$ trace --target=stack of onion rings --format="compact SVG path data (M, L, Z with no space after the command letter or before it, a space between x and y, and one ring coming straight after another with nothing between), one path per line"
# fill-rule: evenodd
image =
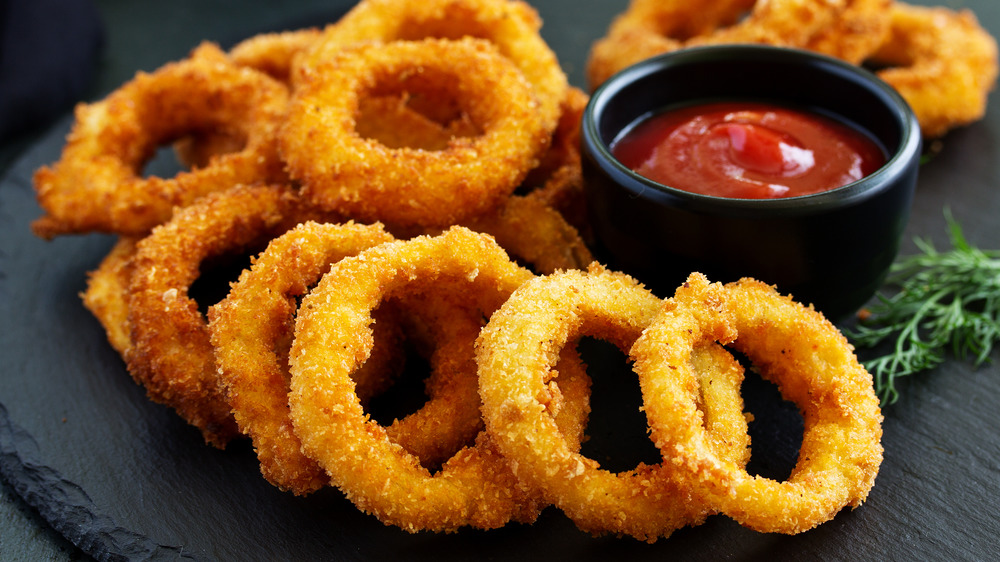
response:
M723 287L694 274L672 299L661 301L628 277L593 265L586 271L558 271L538 278L513 263L491 238L457 226L438 236L394 241L380 227L304 223L275 239L209 315L217 365L242 430L253 436L265 476L281 488L304 494L332 482L356 505L386 523L408 530L452 531L460 527L496 528L510 521L531 522L549 502L559 506L581 529L594 534L623 534L651 542L721 511L754 530L795 534L825 521L846 505L858 505L867 497L881 460L881 418L868 374L857 362L842 335L818 313L777 294L769 286L749 280ZM587 418L589 382L574 346L582 334L609 340L634 356L653 438L665 462L615 474L578 452ZM373 320L388 300L415 312L424 331L417 339L433 344L430 401L419 413L384 427L366 418L361 387L371 375L359 375L385 343L371 329L396 318ZM806 431L799 463L786 483L747 476L749 438L739 390L744 370L719 344L732 344L803 409ZM124 238L91 279L96 295L113 304L123 271L147 269L126 259L135 243ZM154 232L152 238L230 193L209 196ZM463 430L447 422L469 407L482 416ZM445 409L434 412L435 384L451 394ZM304 294L293 335L289 334L296 296ZM425 467L436 454L443 463L435 475ZM739 499L745 493L761 499L760 507ZM290 369L284 367L285 348L290 344ZM373 467L369 453L383 459Z
M880 461L878 410L865 406L865 381L821 322L747 282L726 289L811 329L795 357L808 364L810 344L831 350L838 359L834 391L818 376L800 378L774 367L795 401L797 383L826 397L856 402L855 441L839 442L843 407L825 402L804 405L808 437L802 448L809 456L825 454L821 440L836 448L837 471L820 474L806 461L789 482L759 485L779 488L772 505L797 510L785 488L812 494L797 524L718 497L743 485L750 444L739 391L744 369L723 346L739 331L733 346L769 370L776 339L752 329L766 322L703 296L696 279L665 303L628 277L595 265L585 241L578 128L588 95L569 84L539 33L540 20L527 3L505 0L365 0L331 26L255 36L226 52L206 43L189 57L131 81L100 102L82 107L62 159L35 176L45 214L34 226L41 236L98 231L120 233L119 241L90 277L82 297L135 378L156 401L170 405L217 447L242 434L251 438L266 480L297 495L336 485L361 509L407 531L500 527L511 521L531 523L546 505L557 504L582 530L654 540L720 511L755 529L796 533L865 498ZM614 475L579 453L589 415L589 377L575 347L583 334L605 339L636 355L650 427L665 460ZM636 8L672 26L677 40L696 45L709 33L780 42L762 23L819 50L840 49L846 59L871 48L839 37L844 28L874 30L884 23L863 11L883 0L800 0L757 6L744 22L736 21L754 2L730 0L703 12L635 0ZM429 365L423 406L384 425L370 419L369 400L394 383L404 366L404 348L415 347ZM262 250L205 319L188 290L214 256ZM158 145L174 142L181 161L192 169L173 178L140 178L140 167ZM663 371L681 388L667 397L648 397ZM774 7L799 6L816 21L805 27ZM687 334L669 330L684 313L705 322ZM659 348L662 337L684 342L679 359ZM350 154L380 155L376 167L360 166ZM708 456L714 463L710 485L697 482ZM670 415L683 415L695 428L666 427ZM155 122L160 105L175 109L170 119ZM809 488L804 480L837 485ZM667 399L679 405L664 414Z
M307 28L252 36L225 52L207 42L186 58L147 74L141 73L103 100L81 107L61 161L36 173L35 188L46 215L34 223L40 236L101 231L139 237L206 193L235 185L286 181L285 168L291 171L299 189L314 203L356 220L385 222L395 232L445 228L460 221L493 215L525 179L551 178L549 193L579 191L559 188L578 185L579 163L563 149L547 150L554 140L566 146L565 130L587 96L571 88L555 56L539 34L541 23L536 12L524 2L507 0L436 0L417 4L395 0L363 0L338 21L323 29ZM179 161L191 170L170 178L142 177L142 167L159 145L174 142ZM320 122L323 140L357 149L332 164L310 149L317 139L310 117L295 112L303 107L339 117ZM545 203L561 211L569 197L547 197ZM374 166L359 166L358 154L373 156ZM274 133L281 125L286 131L278 151ZM579 212L571 222L577 228L586 226ZM321 154L336 159L343 151L331 150ZM322 91L333 84L333 97Z

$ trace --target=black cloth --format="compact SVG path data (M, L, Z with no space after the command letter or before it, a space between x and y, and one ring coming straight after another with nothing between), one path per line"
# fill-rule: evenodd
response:
M0 142L32 128L43 126L70 108L84 93L95 73L104 41L104 29L97 7L89 0L0 0Z

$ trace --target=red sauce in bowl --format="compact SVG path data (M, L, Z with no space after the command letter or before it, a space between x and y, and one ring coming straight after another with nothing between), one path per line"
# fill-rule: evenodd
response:
M886 162L885 152L872 138L858 130L823 115L770 104L750 102L721 102L682 107L653 115L638 122L611 145L612 154L623 164L639 174L664 185L691 192L721 197L756 199L800 196L825 191L846 185L873 173Z

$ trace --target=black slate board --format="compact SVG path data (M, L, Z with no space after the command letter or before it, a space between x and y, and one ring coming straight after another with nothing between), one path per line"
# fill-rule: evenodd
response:
M954 361L904 384L902 400L885 411L885 461L868 502L807 533L792 537L756 534L718 516L652 545L612 537L592 538L576 530L557 510L548 509L533 526L511 525L495 532L463 531L452 535L406 534L359 512L334 489L303 499L279 492L260 478L252 451L243 443L220 452L207 446L167 408L149 402L128 376L98 325L77 299L87 271L95 266L113 242L105 236L66 237L46 243L31 236L28 223L39 214L29 182L32 170L57 158L69 121L64 120L16 163L0 182L0 429L0 471L18 493L67 538L98 559L292 560L315 559L543 559L661 558L675 556L697 559L815 558L836 559L992 559L1000 547L1000 525L994 505L1000 497L1000 430L995 422L995 403L1000 397L1000 368L992 364L976 369ZM985 121L946 136L938 154L923 168L908 235L930 237L942 248L947 241L942 209L949 206L973 243L1000 248L1000 163L997 158L1000 111L995 98ZM597 347L600 384L607 384L608 404L595 405L594 448L604 454L641 454L634 429L616 415L612 403L634 404L633 383L614 354ZM547 36L578 86L586 47L603 32L608 20L569 1L537 1ZM755 462L794 451L794 423L786 416L755 434ZM1000 13L992 0L965 1L995 35L1000 34ZM599 3L601 14L622 9ZM915 251L908 241L903 252Z

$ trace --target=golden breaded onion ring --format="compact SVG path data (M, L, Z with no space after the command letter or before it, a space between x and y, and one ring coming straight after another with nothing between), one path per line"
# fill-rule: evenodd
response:
M585 271L573 270L535 278L522 285L489 320L477 343L482 408L487 430L503 454L516 466L516 473L527 485L538 489L544 498L561 509L579 528L590 533L627 535L652 542L683 526L701 523L713 510L703 503L690 501L689 493L672 482L670 461L653 466L641 464L633 470L616 473L600 468L599 463L578 453L545 413L545 405L540 401L553 364L566 343L586 334L609 341L626 351L659 312L662 301L626 275L605 270L596 265ZM710 356L698 358L698 368L707 375L703 388L696 384L680 392L677 398L703 404L707 425L718 434L719 456L738 464L748 461L747 423L739 390L744 372L735 359L718 346L710 345L701 350Z
M559 112L559 104L569 83L555 54L540 35L541 21L533 7L524 2L507 0L422 0L418 2L403 0L362 0L336 23L327 26L314 48L305 54L299 64L306 72L332 57L341 49L354 43L374 41L387 43L400 40L411 41L427 38L450 39L477 38L491 41L505 58L510 59L530 83L539 103L539 110L544 127L550 132L555 127Z
M367 419L356 396L349 374L360 364L372 344L370 332L370 311L387 297L435 292L469 307L479 319L495 310L517 286L533 276L515 264L491 238L457 226L436 237L421 236L405 241L386 243L334 264L313 291L302 300L290 360L292 377L289 401L295 430L302 440L304 452L318 460L334 482L356 506L385 522L412 532L420 530L450 531L465 526L494 529L512 520L533 521L541 506L533 490L523 488L484 432L477 436L475 445L459 451L433 475L416 458L390 439L384 427ZM568 435L581 437L590 382L568 375L548 395L557 417L572 417L561 423ZM474 339L468 339L460 358L467 376L475 380Z
M62 234L97 231L139 236L169 219L176 207L187 205L202 196L243 183L266 183L280 181L284 176L276 142L277 131L287 112L288 94L286 87L258 71L233 65L215 45L205 43L182 61L169 63L152 73L141 73L101 101L76 106L75 120L60 158L54 165L42 167L35 173L34 184L39 203L46 213L31 225L37 235L47 238ZM167 178L141 176L143 167L159 147L192 132L211 128L226 129L246 140L241 150L225 154L200 169Z
M640 380L652 437L666 459L673 464L679 484L690 492L692 498L724 513L746 527L762 532L797 534L830 519L845 506L859 506L871 489L882 459L880 410L870 374L859 364L846 338L818 312L779 294L770 286L748 278L728 285L712 284L701 274L692 274L630 351ZM775 382L784 398L797 404L804 419L804 434L797 462L786 482L747 474L745 468L719 455L707 437L697 408L683 396L694 382L688 363L692 348L712 342L726 343L749 358L765 379Z
M128 369L133 378L144 387L152 400L171 406L189 423L200 429L207 443L222 447L239 432L219 383L214 354L206 321L195 300L189 296L188 289L199 276L203 262L220 257L240 255L266 245L269 240L304 220L319 218L323 215L304 204L295 192L283 186L239 186L229 190L212 193L178 212L171 220L155 229L138 243L130 265L133 269L128 288L128 317L132 347L125 357Z
M265 477L278 487L303 496L330 482L317 462L302 453L299 439L292 430L287 398L289 390L288 355L298 300L310 290L333 263L367 248L393 240L381 227L352 224L321 224L306 222L271 241L249 270L244 271L225 299L209 309L209 326L220 378L240 429L252 438ZM479 319L436 295L383 302L373 313L373 351L351 376L359 399L363 405L393 384L405 353L402 340L407 339L412 326L419 325L423 353L430 356L431 373L425 383L428 400L421 408L386 427L387 436L429 467L436 467L470 442L481 429L476 381L462 373L452 358L463 339L473 341L480 327Z
M952 129L980 119L985 113L988 95L995 86L998 73L997 41L980 26L974 14L968 10L955 11L942 7L915 6L896 1L889 10L891 24L889 37L866 61L879 69L877 75L890 84L904 97L916 114L924 137L937 137Z
M519 72L486 41L472 39L457 41L435 40L356 45L339 50L298 85L287 122L280 135L282 153L292 177L302 183L305 196L323 208L339 211L365 221L381 221L392 226L445 226L496 207L519 184L549 141L537 116L537 102ZM361 97L412 92L454 99L483 131L478 137L453 137L445 150L435 151L403 147L394 149L358 134L356 124Z

